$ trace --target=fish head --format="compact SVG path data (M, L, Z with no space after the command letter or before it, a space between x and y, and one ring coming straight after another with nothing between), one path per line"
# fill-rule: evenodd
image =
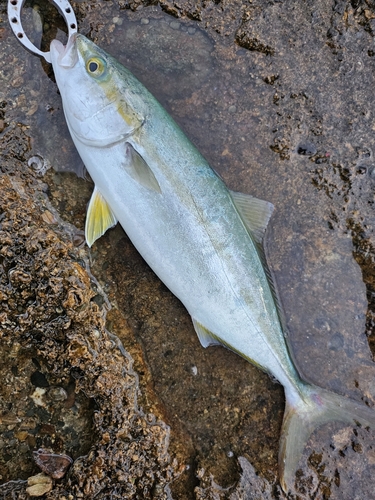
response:
M108 146L126 139L142 126L145 118L137 107L136 96L130 84L127 89L126 81L127 71L102 49L82 35L76 33L70 37L66 46L57 40L53 40L50 48L52 64L62 100L66 119L73 138L89 146L98 147Z

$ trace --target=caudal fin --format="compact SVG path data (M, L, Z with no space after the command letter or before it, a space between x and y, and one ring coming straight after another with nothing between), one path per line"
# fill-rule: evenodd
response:
M287 400L282 427L279 455L279 465L280 483L285 493L294 490L295 473L304 448L312 432L319 426L332 421L339 421L352 424L358 423L365 427L369 426L375 429L375 410L360 403L315 386L306 385L302 387L303 392L300 400L293 404Z

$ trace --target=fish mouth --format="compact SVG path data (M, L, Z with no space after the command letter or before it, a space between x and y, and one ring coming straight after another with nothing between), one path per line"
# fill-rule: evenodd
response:
M50 49L52 62L53 66L55 64L63 68L69 69L74 67L78 60L78 54L76 40L77 42L77 35L75 32L68 40L68 41L65 47L59 40L54 40L51 42Z

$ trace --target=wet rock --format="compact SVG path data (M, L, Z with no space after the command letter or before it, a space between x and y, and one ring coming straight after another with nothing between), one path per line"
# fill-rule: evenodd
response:
M197 3L186 0L160 1L161 8L178 18L179 30L171 28L172 17L163 17L157 7L142 8L141 1L77 2L81 31L126 63L157 96L231 187L274 202L276 210L268 235L270 264L274 270L287 318L290 344L300 370L309 380L374 404L374 370L367 340L375 353L373 192L372 119L374 113L372 95L374 58L373 2L280 2L270 1ZM172 426L171 445L187 467L172 487L175 498L220 498L283 497L277 485L277 450L283 407L283 389L233 354L216 347L203 351L198 344L188 315L145 265L119 228L106 235L91 251L91 259L102 284L115 305L108 319L134 356L143 389L142 405L165 417ZM111 356L103 358L100 352L112 346L99 324L88 334L82 326L85 306L96 317L79 282L67 283L71 271L59 274L48 292L61 301L48 305L46 288L34 286L53 323L44 333L44 322L36 316L28 330L33 359L41 359L39 367L27 357L29 342L7 345L12 367L10 383L27 402L35 390L29 379L36 370L45 375L48 384L40 405L28 405L24 415L3 410L10 420L1 429L7 468L0 469L5 478L28 477L27 461L19 468L15 457L26 443L31 451L58 441L60 454L65 444L74 458L83 453L87 458L74 464L64 487L75 494L97 494L101 478L123 486L119 462L142 476L142 451L133 448L125 460L124 449L130 442L128 425L117 421L120 412L117 398L100 396L92 389L105 392L114 376L105 377L93 360L112 366ZM40 68L40 63L9 38L2 41L7 49L1 74L8 84L2 112L1 150L5 158L28 160L32 154L51 159L58 170L69 169L74 162L54 84ZM371 498L374 469L373 435L365 430L325 426L313 435L301 460L296 484L301 497L336 499ZM66 180L50 171L46 174L55 206L76 225L83 227L85 207L92 188L72 177ZM23 292L22 301L9 299L7 289L0 292L16 328L27 323L31 304L29 270L10 269L9 284ZM49 247L55 250L57 242L52 238L43 246L40 232L26 245L32 256ZM50 230L59 229L53 210L44 209L42 220ZM165 467L149 462L164 477L152 490L154 495L164 496ZM69 440L62 432L57 414L70 424ZM30 187L22 181L14 179L18 192L25 196ZM4 237L4 259L12 248L23 250ZM50 398L51 387L62 387L64 398ZM82 451L78 444L87 427L90 438ZM104 424L90 421L98 410ZM62 251L62 261L70 262L69 252ZM104 301L90 299L100 310ZM24 491L24 484L13 485L15 491ZM149 446L148 436L143 434L142 445ZM47 271L40 276L47 282L51 277ZM8 131L11 123L25 124ZM10 167L1 162L0 169L5 172ZM136 498L139 490L125 492ZM53 414L50 400L58 404ZM251 464L236 458L245 455ZM69 369L58 364L64 358ZM84 474L86 467L93 484Z
M64 454L57 454L48 449L41 448L33 452L33 455L35 462L42 471L49 476L55 479L60 479L65 476L68 469L73 462L72 458Z
M4 173L0 176L1 237L0 252L1 329L0 334L1 357L0 377L8 382L0 387L0 430L4 441L0 458L0 496L7 498L8 491L17 491L18 498L24 498L23 494L61 498L68 489L74 497L94 498L104 489L110 496L112 490L124 497L147 496L158 490L157 498L167 498L167 487L174 474L167 451L169 430L165 424L142 412L137 405L138 379L132 368L132 360L115 338L105 330L106 299L100 307L93 299L98 293L98 287L93 288L94 279L88 272L84 252L73 246L74 228L63 223L48 201L39 182L25 163L18 162L3 155L1 165ZM56 484L45 474L30 477L35 470L31 457L33 453L38 466L51 477L61 480ZM63 450L75 459L68 478L64 474L73 461ZM29 478L27 484L11 481L24 476ZM53 223L42 215L47 211L53 215Z
M317 153L317 149L315 145L313 143L309 142L302 142L298 145L297 149L297 153L300 155L307 156L313 156Z
M203 469L199 472L200 486L195 489L196 497L197 500L209 500L214 498L216 500L226 499L231 500L272 500L275 498L274 493L276 493L279 500L286 500L287 497L280 488L275 486L266 480L258 476L254 468L245 457L239 457L238 460L242 470L240 479L237 484L225 489L216 484L212 475L209 474Z
M268 46L266 42L262 41L262 37L257 33L250 33L250 34L246 32L246 25L241 27L243 28L237 33L236 38L237 43L242 47L251 51L254 51L262 53L266 55L274 55L274 50L269 44Z

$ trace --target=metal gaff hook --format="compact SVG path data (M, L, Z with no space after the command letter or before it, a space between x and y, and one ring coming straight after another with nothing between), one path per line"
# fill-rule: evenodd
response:
M22 8L26 0L8 0L8 19L13 32L18 40L26 49L32 53L42 57L48 62L51 63L50 52L43 52L33 45L25 33L22 26L21 17ZM77 32L77 21L73 9L67 0L49 0L59 11L66 23L68 28L68 35L69 39L73 34Z

